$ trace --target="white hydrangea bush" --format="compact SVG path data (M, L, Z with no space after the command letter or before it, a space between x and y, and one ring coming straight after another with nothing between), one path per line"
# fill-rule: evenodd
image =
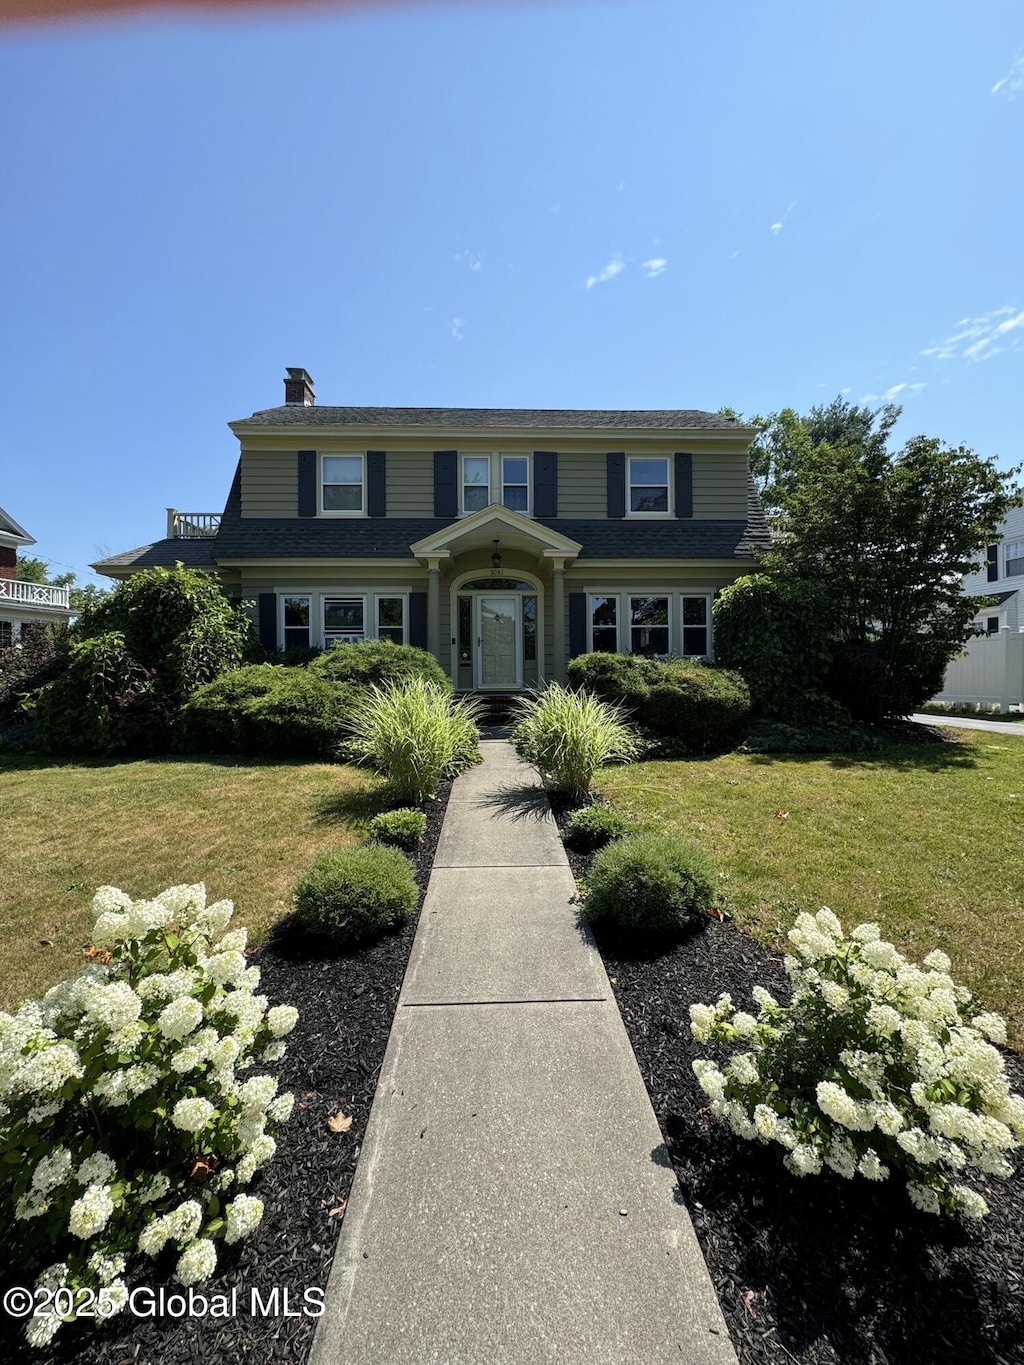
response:
M0 1012L0 1205L17 1260L28 1266L53 1261L36 1280L38 1289L67 1290L59 1302L81 1308L102 1291L100 1320L124 1307L128 1296L126 1265L166 1254L178 1282L189 1286L211 1275L217 1263L216 1242L232 1244L248 1236L263 1217L263 1203L244 1189L275 1152L274 1132L291 1114L293 1101L270 1072L240 1075L281 1059L298 1011L258 995L259 969L246 966L246 929L229 929L234 907L229 900L207 905L203 884L171 887L152 900L134 901L118 888L101 887L93 900L95 957L82 972L11 1014ZM36 1347L46 1344L71 1313L29 1318L28 1339Z
M792 985L792 1002L782 1006L762 987L754 987L757 1015L735 1009L729 995L690 1008L691 1032L698 1042L740 1043L743 1047L722 1067L706 1057L692 1064L713 1116L742 1138L778 1146L786 1167L796 1176L815 1175L828 1168L849 1179L886 1180L894 1171L906 1178L908 1194L915 1207L931 1213L983 1218L989 1209L982 1195L961 1181L970 1170L1001 1178L1014 1174L1008 1156L1024 1141L1024 1098L1010 1091L998 1045L1006 1042L1005 1021L998 1015L981 1011L968 990L951 980L949 958L939 950L928 954L920 967L906 960L873 923L861 924L846 936L837 917L825 907L814 916L801 912L788 936L794 953L784 960Z

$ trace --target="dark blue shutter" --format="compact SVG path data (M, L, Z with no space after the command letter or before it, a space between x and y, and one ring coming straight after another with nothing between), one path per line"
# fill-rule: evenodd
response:
M427 622L427 594L423 592L411 592L409 598L409 644L425 650L428 642Z
M998 545L988 545L986 556L987 582L997 582L999 577L998 570Z
M691 453L676 453L674 457L675 465L675 517L680 518L688 518L693 516L693 474Z
M315 517L317 513L317 451L304 450L298 452L298 517Z
M259 593L258 598L258 631L260 643L263 647L269 650L274 650L278 648L277 627L277 597L275 593Z
M536 451L533 456L534 508L535 517L552 519L557 518L557 480L558 456L556 452Z
M586 652L586 593L570 592L568 596L569 620L569 657L574 658Z
M626 509L626 457L624 453L607 453L607 514L609 518L624 518Z
M458 457L456 451L435 451L434 456L434 517L452 519L458 516L458 499L457 476Z
M369 517L384 517L386 513L386 453L382 451L368 451L366 456L367 478L367 513Z

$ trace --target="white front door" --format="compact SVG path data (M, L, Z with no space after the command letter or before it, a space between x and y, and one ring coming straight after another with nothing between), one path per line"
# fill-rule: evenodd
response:
M519 622L520 600L517 595L479 595L477 599L478 630L477 670L479 686L516 687L521 685L521 667L519 657Z

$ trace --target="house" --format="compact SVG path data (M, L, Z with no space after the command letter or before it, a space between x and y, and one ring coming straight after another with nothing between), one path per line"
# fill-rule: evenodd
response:
M712 657L711 603L717 591L751 568L754 553L770 541L745 454L754 429L709 412L318 407L308 372L292 367L285 382L285 403L229 424L240 445L240 458L222 514L169 511L166 538L93 565L98 572L118 579L148 566L181 563L217 571L233 598L252 604L263 644L273 647L316 646L379 637L429 648L461 690L508 691L565 678L568 658L592 650Z
M69 588L21 581L17 577L17 552L37 543L10 515L0 508L0 648L17 643L24 625L34 623L48 623L67 620L72 615L69 604Z
M1000 539L987 547L986 562L979 570L965 576L962 587L967 596L987 599L988 605L979 609L973 621L986 635L968 640L966 651L947 666L942 690L933 701L994 707L1003 711L1024 706L1024 556L1024 506L1010 511L1002 525Z

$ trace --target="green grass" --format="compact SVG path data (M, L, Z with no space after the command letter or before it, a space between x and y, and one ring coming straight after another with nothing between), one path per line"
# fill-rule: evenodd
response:
M3 791L3 836L0 853L0 1006L10 1007L79 969L91 933L91 896L100 884L114 884L135 897L147 897L174 883L205 881L211 898L230 897L236 904L236 923L249 926L252 941L258 942L277 919L290 911L290 887L320 846L354 843L379 807L377 779L359 770L334 764L274 762L243 759L79 762L0 756L0 781Z
M668 830L706 850L722 871L721 888L726 907L741 927L771 948L780 948L798 910L829 906L847 926L874 919L905 954L917 959L936 946L950 954L955 974L985 1005L1006 1015L1013 1045L1024 1049L1024 870L1020 834L1024 819L1024 743L1016 737L951 731L957 743L892 749L881 754L825 757L730 754L710 760L646 763L601 771L598 787L620 810L656 829Z
M948 718L964 718L1017 723L1024 722L1024 712L1020 711L1001 712L997 707L962 705L951 703L933 703L929 702L922 705L919 709L920 713Z

